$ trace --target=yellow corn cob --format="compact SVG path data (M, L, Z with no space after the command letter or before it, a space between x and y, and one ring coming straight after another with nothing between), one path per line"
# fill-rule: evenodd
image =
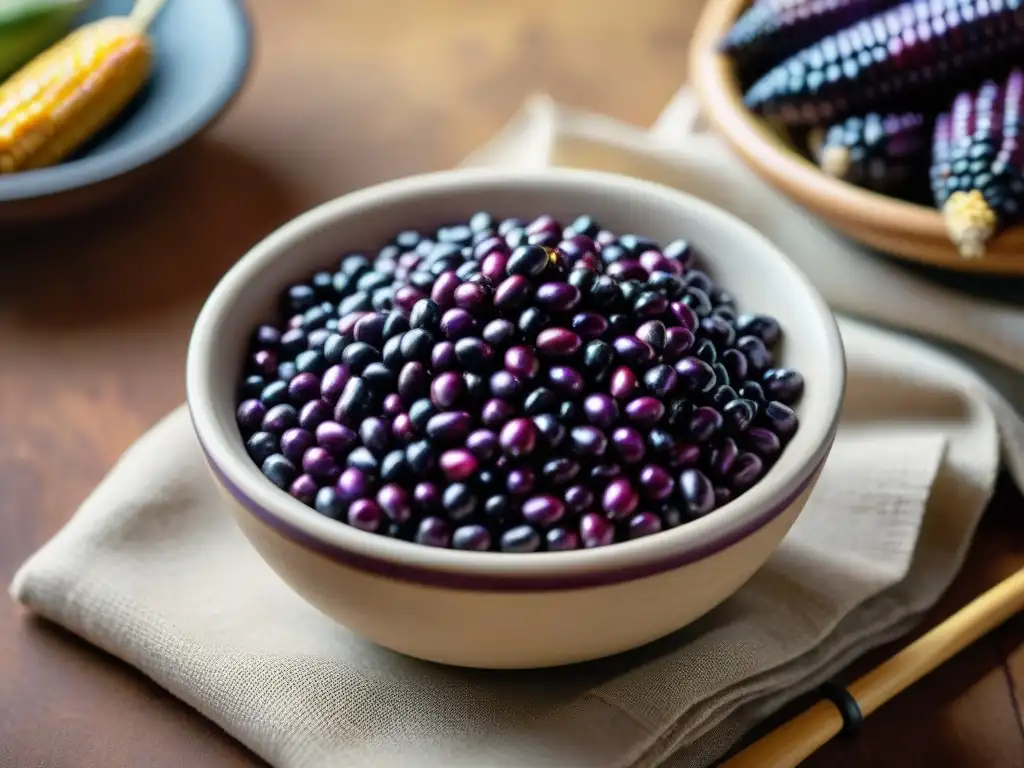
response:
M145 29L163 1L141 0L131 16L106 18L82 26L28 63L0 86L0 175L52 165L67 157L116 117L138 92L149 77L152 63L152 45Z

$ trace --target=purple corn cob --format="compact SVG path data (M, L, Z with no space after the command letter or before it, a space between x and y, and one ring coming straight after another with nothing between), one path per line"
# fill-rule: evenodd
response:
M1021 218L1024 213L1024 150L1021 145L1022 107L1024 100L1024 71L1018 68L1001 82L986 80L974 91L957 94L949 113L937 118L933 141L931 181L936 204L942 211L951 239L965 259L984 256L987 241L1004 226Z
M722 41L720 49L732 59L744 79L759 76L775 65L814 42L869 15L893 5L899 0L755 0L754 4L741 14Z
M815 131L811 139L816 161L825 173L862 187L889 194L904 190L917 178L924 175L929 159L929 122L924 115L916 112L884 115L876 113L850 117L823 130Z
M820 126L853 114L874 111L922 109L970 78L1011 62L1024 51L1024 0L912 0L860 21L821 40L776 66L749 89L744 100L749 108L788 125Z

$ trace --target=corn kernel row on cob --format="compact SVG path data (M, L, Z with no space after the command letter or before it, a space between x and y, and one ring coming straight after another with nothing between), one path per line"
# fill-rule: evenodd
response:
M139 91L150 75L152 60L152 44L144 29L164 0L140 0L132 16L101 19L74 30L65 38L33 59L0 86L0 173L10 173L49 166L67 157L116 117Z
M749 108L789 125L820 126L859 112L922 109L961 83L1019 60L1024 53L1024 0L912 0L862 20L819 41L776 66L749 89L744 100Z
M930 121L920 112L895 114L872 113L862 116L852 116L827 128L814 131L811 136L811 148L816 160L823 171L830 175L878 192L893 193L906 190L924 173L928 166L930 145Z
M732 59L745 81L763 74L769 69L810 44L851 24L863 17L893 5L899 0L757 0L736 21L723 40L720 49Z
M1024 70L1015 69L1003 81L986 80L976 91L962 93L957 96L949 113L937 118L933 144L931 178L936 204L942 211L951 239L965 258L983 257L989 238L1005 226L1024 217L1024 149L1021 144L1022 137L1024 100Z

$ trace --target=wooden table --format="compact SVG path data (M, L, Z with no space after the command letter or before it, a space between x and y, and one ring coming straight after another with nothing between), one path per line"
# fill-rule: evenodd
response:
M263 0L253 5L259 37L257 64L245 94L216 129L180 154L156 183L101 216L0 244L0 579L7 583L17 566L64 523L76 505L134 439L183 397L184 354L192 319L219 275L263 234L312 204L372 182L452 165L496 131L532 91L545 90L561 100L641 125L650 123L686 75L686 44L699 10L697 0L516 0ZM0 765L79 768L260 765L259 761L216 728L124 665L45 623L27 617L14 605L0 600ZM859 740L831 745L811 762L817 766L1024 766L1024 747L1017 682L1024 679L1024 620L1016 620L982 641L873 717ZM1024 563L1021 496L1005 481L985 521L969 565L936 616L955 607Z

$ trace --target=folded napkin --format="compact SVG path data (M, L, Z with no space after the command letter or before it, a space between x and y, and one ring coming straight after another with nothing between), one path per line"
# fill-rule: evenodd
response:
M220 505L183 409L175 411L135 444L69 521L16 575L11 595L31 609L130 663L211 719L272 764L291 768L488 766L492 768L702 766L718 760L750 728L791 698L823 682L864 651L907 632L952 581L992 491L1002 454L1018 482L1024 478L1024 424L991 381L1012 381L1006 370L987 363L986 374L919 341L843 318L841 327L849 364L848 396L836 445L807 507L775 555L734 597L693 625L646 648L611 659L555 670L498 673L447 668L406 658L379 648L330 622L292 593L254 553ZM1021 341L1000 326L1014 311L960 298L877 263L825 229L750 175L713 136L691 134L684 98L675 102L652 133L533 100L500 136L466 162L524 165L562 164L609 169L655 179L712 200L754 223L804 267L838 309L964 342L975 340L989 357L1020 364ZM955 324L987 330L977 337L945 326Z

